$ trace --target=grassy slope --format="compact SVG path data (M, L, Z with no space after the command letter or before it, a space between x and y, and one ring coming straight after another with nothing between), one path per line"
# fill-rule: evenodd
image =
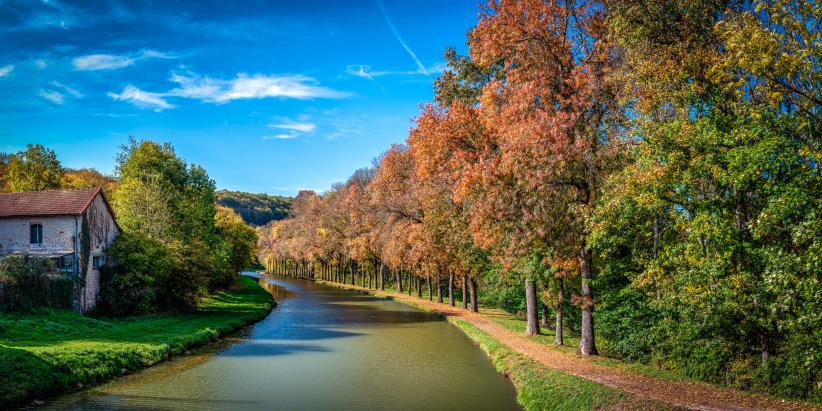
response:
M121 374L122 369L133 370L152 365L192 347L211 341L224 334L265 317L273 305L271 296L252 279L240 276L236 286L227 292L221 292L204 299L195 313L169 316L152 316L115 319L95 319L82 316L72 311L44 309L32 314L0 314L0 407L7 406L41 395L74 389L80 383L85 385L97 383Z
M498 371L508 376L517 388L517 401L527 410L543 410L547 409L566 410L611 409L670 409L669 406L655 402L639 400L625 393L585 379L559 372L543 366L528 358L511 350L486 333L465 321L457 319L448 319L479 345L489 356Z

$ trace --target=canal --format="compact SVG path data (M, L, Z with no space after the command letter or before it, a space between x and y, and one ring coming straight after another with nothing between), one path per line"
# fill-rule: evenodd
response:
M220 342L115 381L50 401L46 409L124 409L147 410L215 409L220 410L517 410L513 385L494 370L484 353L458 329L439 317L396 302L301 280L263 277L259 282L275 296L278 306L264 320Z

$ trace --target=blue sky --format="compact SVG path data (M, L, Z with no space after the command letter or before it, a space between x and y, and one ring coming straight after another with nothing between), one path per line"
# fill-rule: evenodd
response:
M186 161L204 166L219 188L291 195L302 189L326 190L332 183L346 179L355 169L368 165L392 143L403 141L420 105L432 99L432 83L443 67L443 51L449 46L465 53L465 34L476 22L477 0L466 0L210 1L155 1L151 2L0 0L0 151L15 152L34 142L54 149L65 167L92 167L109 174L113 170L115 154L129 136L171 143Z

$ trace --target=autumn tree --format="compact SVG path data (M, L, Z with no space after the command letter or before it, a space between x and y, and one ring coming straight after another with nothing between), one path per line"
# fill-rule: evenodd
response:
M615 106L615 92L608 77L616 63L613 48L608 41L603 4L591 1L547 1L529 0L493 2L483 10L481 20L470 34L471 56L481 65L503 61L505 65L505 82L495 81L486 86L481 101L483 115L487 125L498 137L499 153L481 175L492 175L495 188L485 195L489 200L478 215L490 220L500 220L495 215L503 214L509 223L505 231L518 230L512 249L528 249L533 239L546 238L555 256L575 256L582 283L582 295L576 298L583 314L579 352L584 355L597 355L593 321L592 262L585 223L599 194L603 177L610 173L620 148L620 110Z

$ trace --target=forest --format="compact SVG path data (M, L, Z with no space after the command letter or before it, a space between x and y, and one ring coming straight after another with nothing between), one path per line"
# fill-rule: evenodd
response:
M303 190L293 201L288 219L269 223L261 233L259 256L272 272L306 275L344 283L359 280L373 286L446 288L451 306L456 292L470 296L472 311L480 304L500 307L526 316L529 335L551 326L558 346L566 343L564 336L578 337L578 355L605 356L649 364L708 382L796 399L822 401L822 204L822 77L820 73L822 9L814 2L778 0L736 1L522 1L497 1L482 7L477 24L467 33L468 55L446 50L447 69L434 81L434 100L422 106L404 144L390 146L374 167L363 168L322 194Z
M278 196L273 196L265 194L256 194L243 192L223 190L219 190L215 193L217 203L221 205L232 209L243 218L246 223L252 226L263 226L271 221L284 219L288 215L291 201L290 197Z

